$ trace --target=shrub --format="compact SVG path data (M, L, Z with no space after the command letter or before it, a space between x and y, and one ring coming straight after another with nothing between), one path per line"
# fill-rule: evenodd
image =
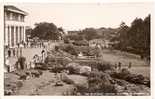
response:
M67 57L62 57L60 58L56 58L57 63L62 65L65 66L71 62L73 61L69 58Z
M91 72L89 76L88 77L88 83L90 79L90 81L96 80L98 81L96 82L100 82L104 81L104 83L109 84L110 84L112 79L110 75L102 72L98 72L94 71L96 72ZM92 80L92 79L93 79L94 80Z
M42 75L44 73L40 70L38 70L39 74Z
M113 84L102 84L100 88L100 90L104 93L106 94L104 95L108 94L106 95L111 94L116 94L117 92L117 90Z
M16 85L17 85L17 88L21 88L23 85L24 84L20 81L18 81Z
M33 69L44 70L48 70L48 68L45 64L44 66L37 66Z
M10 89L11 90L6 90L4 91L4 95L12 95L13 93L14 92Z
M127 81L137 84L144 84L144 79L145 79L143 75L139 75L132 74L128 75L125 79Z
M55 65L51 68L50 72L59 73L65 69L65 67L61 65L57 64L59 65Z
M37 71L33 71L31 72L32 76L39 78L40 77L40 73Z
M151 80L147 81L145 85L149 87L150 89L150 83L151 85L150 81Z
M43 63L39 63L38 65L37 63L34 69L43 70L48 70L47 64Z
M74 81L68 77L68 76L64 74L64 76L63 74L61 78L62 80L63 81L68 84L74 84Z
M73 42L74 45L79 46L88 46L89 45L87 41L81 40L83 41L77 41Z
M78 54L77 49L75 49L75 47L73 45L69 44L67 45L59 46L60 49L72 55L73 55L77 56Z
M91 92L95 92L110 93L116 93L116 91L114 85L111 83L112 79L110 76L110 75L107 74L102 72L91 72L88 78L89 90Z
M58 51L59 50L59 46L55 46L55 51Z
M20 75L19 79L22 80L26 80L27 79L27 75L26 74L24 75Z
M45 60L45 63L54 62L55 62L55 57L51 56L47 56Z
M113 80L109 74L104 73L100 71L94 71L90 72L90 73L88 77L88 86L86 85L75 85L77 89L77 94L80 93L80 95L88 95L90 92L90 95L96 95L96 93L101 93L103 95L109 95L107 94L112 93L114 96L117 92L116 87L110 82Z
M128 70L129 69L122 69L121 72L116 73L118 72L116 72L111 75L113 77L118 79L122 79L129 82L137 84L141 84L145 85L149 86L149 83L148 85L145 83L148 83L149 81L148 79L147 82L145 82L145 80L146 78L142 75L131 74Z
M68 44L69 42L69 40L68 39L64 39L64 43Z
M77 56L78 54L77 50L73 47L75 46L70 45L66 47L65 51L73 55Z
M96 68L100 71L104 71L103 72L107 70L112 70L113 71L114 70L113 65L112 65L108 63L99 62L98 61L97 66Z
M75 84L75 86L77 90L76 94L77 92L77 94L80 93L80 95L85 95L85 93L89 92L89 89L87 85L83 84Z

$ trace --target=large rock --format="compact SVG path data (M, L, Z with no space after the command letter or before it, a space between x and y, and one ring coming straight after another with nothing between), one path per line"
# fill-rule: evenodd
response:
M87 66L82 66L80 69L80 74L87 75L85 76L89 75L89 74L91 71L91 67Z
M68 84L74 84L74 81L71 79L69 77L66 73L61 73L61 80Z
M80 70L81 66L77 63L69 63L66 67L69 71L70 74L80 74Z

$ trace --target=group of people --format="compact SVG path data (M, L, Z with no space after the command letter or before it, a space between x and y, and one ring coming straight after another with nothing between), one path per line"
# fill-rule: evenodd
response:
M120 62L119 61L117 65L117 62L115 65L115 69L121 70L122 68L122 63ZM132 65L132 63L130 61L128 65L127 64L128 69L131 69Z
M22 52L22 50L21 49L17 49L13 48L14 49L8 49L7 54L8 57L12 57L10 56L16 57L21 56Z
M35 54L30 62L30 68L35 68L35 65L38 63L44 63L45 59L47 55L45 48L44 50L43 48L41 52L38 56L38 54Z

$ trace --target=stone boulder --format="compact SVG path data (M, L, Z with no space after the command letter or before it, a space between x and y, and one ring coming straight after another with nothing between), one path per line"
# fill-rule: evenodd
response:
M70 74L80 74L80 70L81 66L77 63L68 63L70 64L66 65L67 70L68 69Z
M88 76L86 75L90 75L89 74L91 71L91 67L87 66L82 66L80 69L80 74Z

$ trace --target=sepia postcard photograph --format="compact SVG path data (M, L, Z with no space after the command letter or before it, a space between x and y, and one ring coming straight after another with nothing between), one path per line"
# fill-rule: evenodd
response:
M151 94L151 45L151 33L152 3L148 2L140 3L129 3L124 2L120 3L5 3L4 6L4 45L4 95L7 96L150 96Z

